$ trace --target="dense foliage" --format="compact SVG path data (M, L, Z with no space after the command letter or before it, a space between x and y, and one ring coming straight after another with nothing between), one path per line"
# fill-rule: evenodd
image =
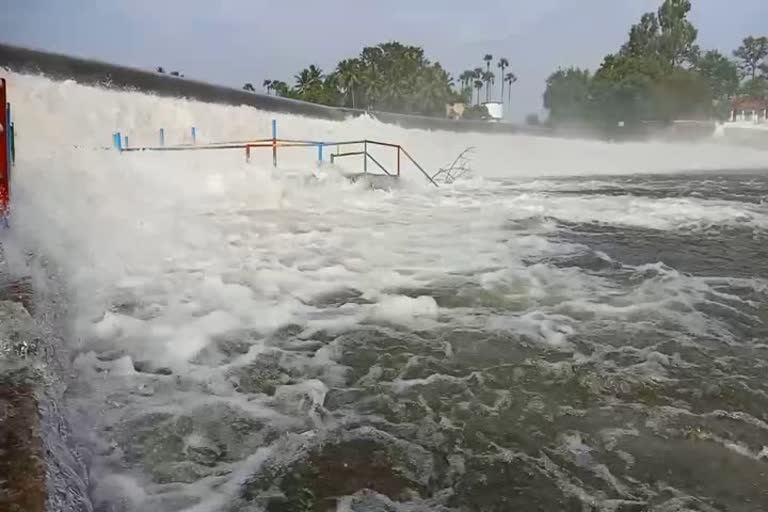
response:
M295 76L293 86L279 80L264 80L263 85L267 93L316 103L353 108L435 116L446 116L446 104L460 102L471 104L476 90L478 106L481 98L481 90L485 87L485 101L491 101L496 78L490 67L494 57L488 53L483 59L485 67L461 73L458 85L440 63L427 59L422 48L402 44L398 42L388 42L376 46L364 48L357 57L340 61L332 72L326 73L315 65L310 65ZM517 79L514 73L506 72L510 65L506 58L500 58L497 65L500 70L501 94L502 100L505 86L510 87ZM483 108L465 110L465 117L472 118L487 117L487 110ZM246 83L242 89L252 92L256 91L251 83Z
M698 32L688 18L691 8L690 0L665 0L657 12L648 12L630 29L628 39L617 52L606 56L596 72L575 68L559 69L548 78L544 95L544 107L549 109L549 123L576 123L604 129L636 126L646 122L668 122L675 119L702 119L721 118L728 114L730 101L737 94L764 96L768 79L768 39L748 37L734 53L735 62L715 50L703 52L696 43Z

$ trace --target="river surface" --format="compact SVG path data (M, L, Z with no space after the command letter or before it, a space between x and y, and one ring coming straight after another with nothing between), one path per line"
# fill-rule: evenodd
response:
M339 123L280 115L281 136L317 140L373 138L402 144L431 172L471 145L471 173L454 183L432 188L414 168L404 168L402 183L381 189L345 180L340 173L361 171L352 159L318 168L315 151L281 149L276 169L269 154L255 152L249 164L238 151L143 154L110 152L111 134L120 129L135 145L154 144L161 126L168 144L188 142L189 126L197 126L197 143L267 137L273 113L87 87L37 77L10 75L9 88L16 118L17 162L13 177L13 227L2 248L10 266L28 267L36 297L60 297L56 350L64 361L56 371L56 411L66 418L88 475L76 488L88 487L96 512L513 511L619 512L768 511L768 153L718 144L628 144L407 130L361 118ZM395 157L382 151L376 159L390 167ZM46 438L65 435L56 426Z
M526 180L469 180L434 193L369 190L361 186L310 184L290 188L278 208L211 209L204 214L205 229L219 233L221 246L212 254L209 243L179 259L168 258L154 275L125 280L113 288L108 311L93 322L93 337L78 357L71 399L91 419L93 404L102 404L91 440L96 446L97 510L114 510L116 494L129 503L127 510L325 511L330 510L754 511L768 508L768 280L768 179L764 173L735 172ZM330 186L341 188L332 202L321 191Z

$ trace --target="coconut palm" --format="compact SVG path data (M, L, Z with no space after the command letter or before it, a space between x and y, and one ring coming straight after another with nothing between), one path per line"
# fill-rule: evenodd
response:
M491 86L495 81L495 77L494 73L490 71L487 71L483 73L482 79L484 83L485 81L486 87L486 102L490 102L491 98Z
M273 89L273 80L267 79L263 81L263 86L266 90L268 95L270 94Z
M348 59L340 62L337 67L337 74L338 82L344 90L344 94L351 97L352 108L356 108L356 98L355 91L356 87L360 85L362 79L361 70L361 62L357 59Z
M462 96L467 96L467 91L469 88L469 95L471 101L471 85L474 78L474 72L471 70L465 70L459 77L461 85L461 92Z
M277 80L272 80L271 85L272 90L274 90L276 95L279 96L286 97L290 95L291 91L287 84L285 82Z
M502 78L505 77L505 69L509 66L509 62L507 58L500 58L497 66L501 69L500 75ZM507 80L503 79L501 81L501 101L503 102L504 85Z
M255 92L255 89L252 83L245 83L243 86L243 90L250 92Z
M295 76L297 93L303 96L309 94L320 86L324 78L322 71L320 68L314 65L310 65L309 67L302 70L299 74Z
M475 79L474 83L474 87L477 91L477 105L481 104L480 103L480 92L484 84L482 80L480 79Z
M504 80L508 83L508 103L511 102L511 88L512 84L516 82L517 78L516 76L513 72L509 72L504 76Z
M490 70L490 66L493 59L493 55L491 54L485 54L485 55L483 58L483 59L486 63L486 71L489 72Z

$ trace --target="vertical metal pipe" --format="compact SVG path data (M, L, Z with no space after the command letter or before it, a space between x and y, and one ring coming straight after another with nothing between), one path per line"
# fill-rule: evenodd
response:
M277 167L277 122L274 118L272 121L272 141L273 163L273 167Z
M160 146L164 146L165 144L165 133L164 128L160 128L159 131L159 144Z
M197 132L196 127L193 126L191 129L192 143L195 144L196 144L196 136Z
M398 146L397 151L397 176L400 177L401 165L401 150L400 146Z
M364 141L364 173L368 174L367 173L368 154L367 149L367 141L368 140Z

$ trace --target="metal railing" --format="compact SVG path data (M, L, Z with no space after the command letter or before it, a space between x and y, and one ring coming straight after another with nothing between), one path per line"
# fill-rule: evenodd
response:
M115 147L122 152L161 151L185 151L239 149L244 150L246 161L250 161L252 150L262 148L271 148L273 155L273 165L277 167L277 160L278 148L315 147L318 151L318 161L322 162L324 149L333 147L337 150L335 154L330 154L330 162L334 163L335 159L354 156L363 156L363 173L368 174L368 162L371 162L388 176L400 178L402 155L433 185L438 186L435 181L404 147L398 144L384 142L366 139L346 141L319 141L272 138L202 143L188 143L173 145L141 146L130 146L122 142L119 133L113 135L115 139ZM376 158L369 152L369 145L393 149L397 151L396 167L393 171L389 170ZM341 152L341 147L362 146L362 150Z

